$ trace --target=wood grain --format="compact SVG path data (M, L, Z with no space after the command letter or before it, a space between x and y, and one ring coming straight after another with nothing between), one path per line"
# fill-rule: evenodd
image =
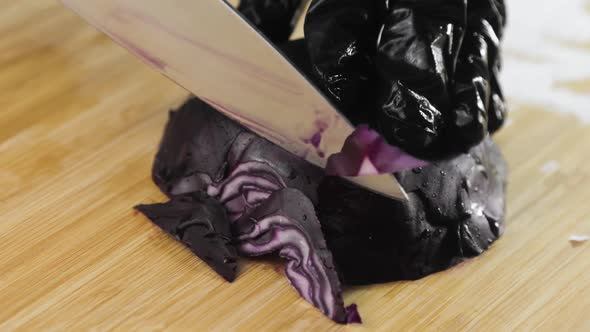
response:
M295 294L280 271L280 263L246 261L241 265L238 281L228 285L208 269L206 265L131 209L134 204L164 200L149 178L150 165L167 116L166 110L180 104L189 94L145 66L52 0L20 1L0 0L0 231L0 330L102 331L106 330L177 331L373 330L590 331L590 243L572 247L567 240L570 233L590 234L590 169L590 128L571 117L561 116L524 105L512 105L511 124L497 136L511 166L508 232L487 254L451 270L414 282L400 282L345 290L345 302L356 302L366 323L362 326L337 327ZM560 167L548 175L541 170L544 164L555 159Z

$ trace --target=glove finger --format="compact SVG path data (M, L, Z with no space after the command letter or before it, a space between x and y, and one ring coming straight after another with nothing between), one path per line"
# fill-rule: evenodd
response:
M443 139L443 132L451 105L450 90L458 56L466 25L466 4L464 0L435 0L413 1L406 0L396 2L385 19L378 41L376 64L378 76L378 108L374 117L374 123L388 141L419 157L433 159L446 155Z
M293 18L296 12L302 4L302 0L275 0L271 1L265 0L241 0L237 10L256 27L268 38L273 42L277 43L284 42L288 40L294 28L294 23Z
M376 6L373 1L361 0L313 0L306 16L304 31L309 54L313 67L314 77L326 95L334 101L338 107L353 123L366 122L366 109L374 104L374 100L371 96L371 90L370 83L373 70L372 61L377 30Z

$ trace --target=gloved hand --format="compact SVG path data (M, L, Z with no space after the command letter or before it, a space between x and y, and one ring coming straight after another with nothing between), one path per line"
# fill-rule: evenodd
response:
M504 102L497 76L500 65L499 45L505 23L505 8L503 0L421 0L313 0L305 21L305 36L314 73L326 93L353 122L367 122L381 133L387 141L418 157L429 159L442 159L467 151L501 126L505 116Z
M238 11L240 12L269 39L273 42L278 43L287 41L293 31L295 23L293 19L295 13L301 6L303 0L241 0L238 7Z

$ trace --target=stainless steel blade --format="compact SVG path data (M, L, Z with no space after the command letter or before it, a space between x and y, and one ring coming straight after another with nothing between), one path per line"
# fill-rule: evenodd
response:
M325 167L327 156L339 152L347 136L355 129L306 78L268 41L236 12L229 4L220 0L63 0L64 4L145 62L228 116L289 151L321 167ZM348 179L371 190L393 198L406 199L404 191L393 176L387 174L376 176L362 176Z

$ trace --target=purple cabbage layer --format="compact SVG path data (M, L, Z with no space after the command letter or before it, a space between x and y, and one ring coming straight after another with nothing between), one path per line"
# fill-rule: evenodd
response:
M421 278L429 274L446 269L468 258L481 254L502 234L504 227L504 198L507 168L499 149L489 137L466 153L449 160L441 161L395 174L409 196L409 201L403 204L370 192L338 178L326 175L323 170L291 154L222 115L200 100L194 97L176 111L172 111L153 167L153 180L170 199L168 203L138 206L139 210L165 231L183 243L228 281L234 280L236 275L236 255L255 256L275 253L287 260L286 275L299 294L330 318L339 323L361 322L355 305L344 307L341 284L355 285Z

